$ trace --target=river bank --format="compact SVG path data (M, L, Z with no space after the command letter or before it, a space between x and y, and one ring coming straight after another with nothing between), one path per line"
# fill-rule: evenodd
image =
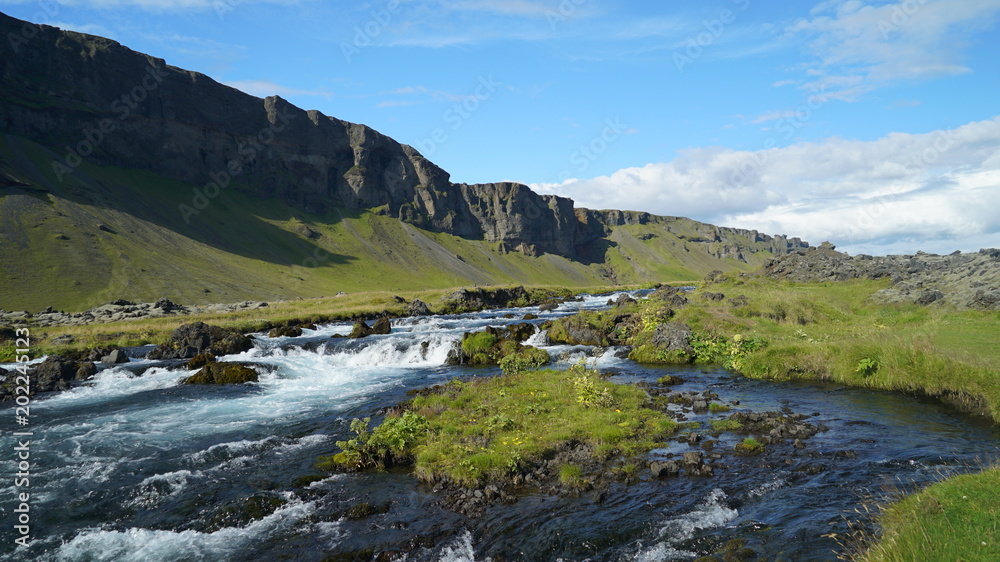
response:
M302 560L373 559L443 560L537 559L647 560L728 555L746 548L768 558L833 559L840 546L832 535L851 531L843 517L889 482L930 483L949 471L964 470L963 459L991 454L1000 442L994 430L935 402L825 383L756 381L710 366L647 366L619 357L625 349L545 343L537 331L529 342L548 353L556 370L565 372L584 359L608 378L593 380L599 398L601 384L627 385L659 398L678 428L631 468L589 476L592 452L576 447L542 459L511 489L480 489L484 497L437 482L422 483L409 472L387 466L387 472L331 474L316 469L317 458L338 452L337 442L357 437L349 420L371 418L375 427L413 392L454 380L493 382L499 366L448 365L449 351L460 345L464 335L526 322L539 326L573 314L606 308L609 297L593 297L546 312L537 307L392 320L390 333L350 339L353 322L318 325L292 337L254 333L250 350L218 358L221 362L257 365L257 383L199 387L182 384L196 369L138 359L102 370L93 380L38 399L32 408L37 450L39 501L31 508L49 515L33 549L0 556L80 560L100 554L123 558L169 559L204 556L222 560L290 555ZM745 435L730 428L713 435L720 423L770 412L803 425L829 428L806 438L785 436L750 457L736 454L736 446L749 437L762 438L776 428ZM521 404L509 417L518 424L526 406L511 395L509 405ZM475 427L462 419L458 429Z

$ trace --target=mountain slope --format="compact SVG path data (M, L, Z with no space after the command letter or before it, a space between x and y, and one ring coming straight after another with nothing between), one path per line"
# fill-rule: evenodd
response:
M291 298L365 289L402 289L500 283L583 285L696 278L713 269L747 268L806 245L797 239L717 227L685 219L632 212L574 209L571 199L538 195L521 184L452 184L446 173L411 148L365 127L296 108L278 97L256 98L102 38L38 26L30 41L0 43L0 308L85 308L117 298L154 299L162 295L185 302ZM0 37L20 32L27 24L0 14Z

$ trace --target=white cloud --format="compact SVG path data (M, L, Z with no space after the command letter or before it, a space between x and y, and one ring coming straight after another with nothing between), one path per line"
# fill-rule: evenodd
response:
M874 6L855 0L832 0L818 5L811 12L812 18L800 20L786 30L789 35L803 34L810 37L810 49L819 58L808 66L809 73L816 78L802 87L830 90L829 96L851 101L876 88L900 81L917 80L960 74L970 71L962 62L962 52L966 45L963 39L968 33L988 29L1000 11L1000 0L911 0Z
M536 190L572 197L581 207L643 210L667 216L686 216L715 224L755 229L765 233L799 236L815 244L828 239L847 251L881 254L932 251L975 250L984 245L1000 246L1000 148L1000 117L924 134L894 133L874 141L831 139L754 152L707 148L686 151L673 161L620 170L610 175L586 180L572 179L560 184L535 184Z

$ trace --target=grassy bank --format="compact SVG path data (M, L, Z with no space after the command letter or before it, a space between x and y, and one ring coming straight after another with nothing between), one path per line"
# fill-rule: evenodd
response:
M224 313L207 313L172 316L79 326L63 326L32 329L34 355L65 354L101 347L158 344L165 342L173 330L183 324L200 321L208 324L237 329L245 333L267 330L273 327L291 324L343 321L386 313L391 316L402 316L406 314L407 303L419 299L429 304L433 312L440 310L446 299L456 288L405 292L364 292L352 293L345 296L270 302L268 307ZM526 288L534 301L570 296L580 293L598 293L624 289L598 286L569 289L552 286L537 286ZM0 344L0 363L13 357L14 347L14 341ZM61 335L71 335L76 342L66 345L53 345L50 340ZM406 302L400 304L396 296L403 298Z
M357 435L354 439L338 443L343 452L322 460L320 466L326 469L383 467L393 464L413 464L417 477L426 481L448 481L472 487L487 482L504 482L547 455L572 444L581 444L591 448L597 460L625 459L652 450L675 431L677 424L666 415L648 408L649 399L644 391L633 386L616 384L601 380L597 373L575 367L565 371L544 370L463 382L452 382L439 392L416 397L408 404L404 415L390 418L373 430L368 430L367 421L356 421L352 426ZM579 467L568 466L560 470L560 478L581 477Z
M885 508L881 514L882 540L858 557L865 562L900 562L916 560L934 561L979 560L995 560L1000 558L1000 468L994 467L981 473L956 476L934 485Z
M703 286L691 296L690 303L671 312L662 302L641 302L638 309L640 331L632 337L637 358L652 362L690 361L722 364L749 377L774 380L821 379L858 387L917 393L941 398L965 410L987 415L1000 422L1000 347L995 342L1000 329L1000 313L969 310L962 311L908 304L887 305L870 302L869 296L888 285L888 281L863 281L799 284L752 277L736 277ZM997 560L1000 525L1000 469L994 467L983 472L950 478L885 508L880 520L883 530L879 541L859 557L867 561L944 560ZM692 327L692 353L668 354L649 344L655 325L667 317Z
M688 324L712 357L713 344L723 351L742 339L743 353L728 365L748 377L779 380L802 379L829 380L857 387L920 393L945 399L965 409L1000 419L1000 349L994 342L1000 326L1000 313L969 310L957 311L914 305L884 305L871 303L867 297L888 284L882 281L859 281L839 283L797 284L758 278L738 278L705 287L693 295L690 304L677 310L674 320ZM722 293L722 300L707 299L706 293ZM746 341L763 342L747 350Z

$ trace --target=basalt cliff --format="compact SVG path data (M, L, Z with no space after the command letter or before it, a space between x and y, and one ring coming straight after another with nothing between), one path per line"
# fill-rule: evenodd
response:
M669 270L681 277L710 269L760 265L766 258L808 247L802 240L629 211L600 211L576 208L569 198L539 194L519 183L460 184L414 149L368 127L299 108L276 96L260 99L107 39L25 22L0 14L0 226L0 260L11 276L2 288L12 307L42 302L28 296L40 280L77 295L80 304L96 304L103 298L195 297L216 290L234 298L318 294L340 287L353 288L365 277L386 281L387 263L399 266L391 271L418 274L421 266L438 266L445 278L424 275L428 286L482 282L551 282L579 284L664 277ZM80 272L79 255L90 256L93 266L108 268L103 284ZM135 278L154 272L168 277L180 289ZM302 269L297 273L263 271L253 261ZM256 282L231 280L245 270L255 271ZM170 266L136 256L157 252ZM187 250L185 259L171 255L175 249ZM47 275L26 270L44 266Z

